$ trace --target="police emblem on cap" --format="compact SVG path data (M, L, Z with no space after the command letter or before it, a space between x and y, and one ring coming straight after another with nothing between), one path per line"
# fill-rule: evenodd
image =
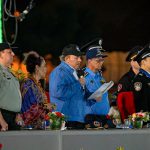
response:
M80 50L78 46L76 46L76 49L79 53L80 51Z
M119 93L120 90L121 92L122 86L122 84L119 84L117 88Z
M140 82L136 82L135 81L134 86L135 91L140 91L142 88L142 83Z
M96 56L102 55L101 51L99 50L101 49L97 49L97 53Z

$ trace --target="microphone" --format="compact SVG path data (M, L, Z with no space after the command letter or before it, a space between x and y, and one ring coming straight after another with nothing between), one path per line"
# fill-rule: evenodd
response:
M89 73L85 72L85 68L81 69L80 68L77 72L77 76L78 74L79 79L85 78L88 74ZM85 86L86 85L82 84L81 83L83 90L85 90Z

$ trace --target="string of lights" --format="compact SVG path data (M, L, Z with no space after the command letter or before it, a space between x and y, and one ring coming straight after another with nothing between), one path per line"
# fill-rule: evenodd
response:
M16 0L4 0L4 3L2 4L3 8L2 18L3 22L3 30L5 41L11 45L13 45L16 41L18 33L18 22L22 22L25 18L26 16L31 10L34 7L35 3L34 5L34 0L31 0L27 6L26 9L21 12L18 11L16 7ZM11 41L9 41L7 36L8 36L5 25L6 25L6 24L9 20L9 18L13 18L15 23L14 30L14 34L12 38L11 37Z

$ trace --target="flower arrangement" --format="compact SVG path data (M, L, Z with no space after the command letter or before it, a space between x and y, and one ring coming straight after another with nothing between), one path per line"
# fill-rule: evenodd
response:
M64 122L66 118L64 114L60 112L50 112L45 115L45 120L48 121L49 121L49 125L51 129L61 129L62 125Z
M130 116L128 117L131 118L132 121L142 121L146 122L150 120L149 116L149 112L136 112L138 113L134 113Z
M129 120L130 120L133 127L136 128L142 128L143 126L143 122L148 122L150 120L149 116L149 112L136 112L138 113L133 113L133 114L129 116Z

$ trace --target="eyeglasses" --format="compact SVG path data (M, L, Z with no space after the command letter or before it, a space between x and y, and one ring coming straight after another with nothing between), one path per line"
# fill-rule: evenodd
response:
M97 62L97 63L104 62L104 58L94 58L93 60Z

